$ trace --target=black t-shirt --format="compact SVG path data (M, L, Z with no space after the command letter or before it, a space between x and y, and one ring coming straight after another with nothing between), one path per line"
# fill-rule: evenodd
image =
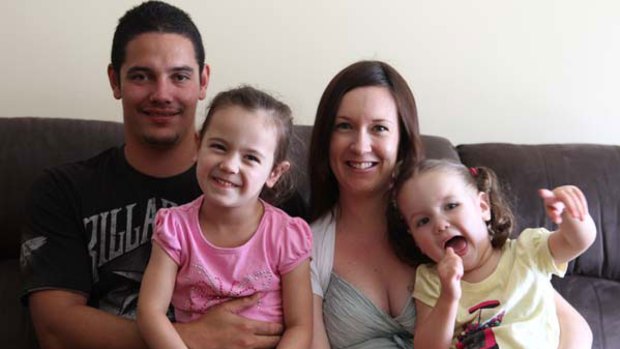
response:
M201 194L196 178L195 166L176 176L165 178L155 178L140 173L130 167L124 156L123 147L110 149L90 159L49 169L37 180L32 189L28 207L28 222L24 232L22 248L22 266L25 278L24 301L30 292L45 289L67 289L85 294L88 298L88 304L119 316L134 318L141 279L150 255L153 222L157 209L188 203Z

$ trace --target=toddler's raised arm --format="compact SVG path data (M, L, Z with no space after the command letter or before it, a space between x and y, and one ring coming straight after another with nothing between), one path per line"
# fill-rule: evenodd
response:
M556 263L562 263L567 262L575 258L585 251L593 242L596 236L596 227L588 211L587 201L584 194L578 187L570 185L564 185L551 190L545 189L541 189L539 193L544 202L546 212L549 217L554 223L559 224L558 228L549 238L549 247L552 255Z

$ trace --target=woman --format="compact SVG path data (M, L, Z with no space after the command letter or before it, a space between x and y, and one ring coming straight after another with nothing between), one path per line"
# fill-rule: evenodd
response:
M314 237L312 268L313 303L314 315L313 348L411 348L415 313L411 295L415 274L412 241L408 234L399 234L388 220L389 199L387 195L396 165L400 163L405 166L422 158L421 145L415 100L406 82L399 73L386 63L375 61L361 61L348 66L332 79L321 97L311 139L309 165L311 189L311 218ZM592 335L584 319L558 294L556 301L561 329L561 348L578 348L591 343ZM388 233L400 238L390 239Z

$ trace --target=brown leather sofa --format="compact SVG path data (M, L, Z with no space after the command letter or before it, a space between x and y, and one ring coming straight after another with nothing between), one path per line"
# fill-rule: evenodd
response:
M570 264L568 274L565 278L552 281L560 293L583 314L591 326L594 336L594 348L620 348L620 211L620 146L584 144L521 145L489 143L453 146L446 138L424 136L427 157L443 157L459 160L470 166L487 166L493 168L508 186L518 222L516 232L527 226L551 226L536 195L536 188L572 183L583 189L589 200L589 209L597 225L598 235L593 245L586 253ZM30 185L45 167L89 157L110 146L121 144L124 135L121 123L99 121L22 117L18 118L0 118L0 285L0 348L36 348L37 345L27 313L20 303L21 281L19 270L20 230L24 220L24 205ZM300 186L299 194L306 199L308 194L307 179L305 172L307 148L311 126L297 126L291 153Z

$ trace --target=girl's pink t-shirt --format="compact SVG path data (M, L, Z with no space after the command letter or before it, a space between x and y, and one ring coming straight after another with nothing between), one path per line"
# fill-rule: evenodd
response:
M305 220L290 217L283 211L263 202L264 214L254 235L242 246L231 248L218 247L212 244L203 236L199 223L199 212L203 196L191 202L181 206L159 210L156 217L153 241L161 247L179 267L171 302L174 307L176 322L187 322L197 319L210 307L228 300L251 295L258 292L262 294L260 302L238 313L247 318L272 322L283 322L281 276L292 270L303 261L310 257L312 242L311 230Z

